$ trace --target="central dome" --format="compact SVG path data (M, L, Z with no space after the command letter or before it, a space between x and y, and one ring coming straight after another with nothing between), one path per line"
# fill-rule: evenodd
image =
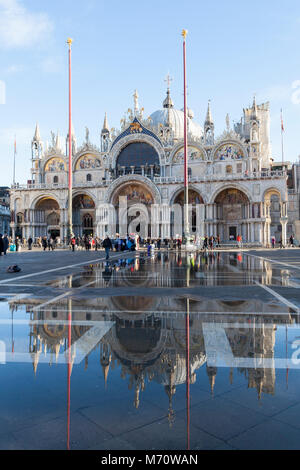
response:
M180 140L184 138L184 111L175 109L168 89L167 97L164 101L163 105L163 109L155 111L150 117L152 121L152 126L167 125L169 121L169 123L174 133L174 138ZM196 139L200 139L203 135L203 130L201 126L193 121L193 112L189 109L187 118L188 132Z

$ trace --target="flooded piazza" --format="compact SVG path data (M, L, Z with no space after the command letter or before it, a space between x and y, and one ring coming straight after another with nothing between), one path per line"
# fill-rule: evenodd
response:
M284 290L297 289L299 278L298 267L250 254L223 252L187 255L179 252L160 252L152 257L142 253L122 257L114 256L107 262L88 263L66 274L53 273L25 279L15 277L12 294L3 281L0 308L0 369L2 386L0 390L0 445L2 449L92 449L105 450L162 449L167 450L299 448L300 428L299 370L300 366L300 315L297 301L281 295ZM21 289L33 292L17 293L19 284Z

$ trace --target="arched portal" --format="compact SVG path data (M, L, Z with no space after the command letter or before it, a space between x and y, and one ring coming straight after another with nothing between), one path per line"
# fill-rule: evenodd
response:
M201 204L204 209L204 202L202 196L195 190L189 189L188 193L189 209L189 219L190 231L191 235L202 235L200 228L201 228L201 220L197 220L197 218L200 219L200 213L201 215L200 206ZM174 208L171 213L171 237L173 238L177 237L177 235L181 236L183 232L184 216L184 210L183 212L185 202L184 195L184 189L177 194L174 200ZM181 215L182 228L178 234L174 232L178 232L179 225L174 223L176 218L178 222L178 215ZM181 214L175 213L175 209L176 205L181 207Z
M264 197L264 205L265 227L265 241L266 245L270 245L273 235L278 243L281 239L284 246L286 243L287 219L287 203L282 203L281 193L275 188L270 188L265 192Z
M73 232L75 236L94 235L94 226L96 217L95 204L92 198L85 194L79 194L74 197L73 202Z
M54 240L56 237L60 237L60 223L61 217L60 208L58 202L50 197L44 197L37 202L35 206L34 213L34 221L36 225L35 230L35 237L51 236Z
M247 233L245 221L249 218L250 202L246 194L240 190L235 188L227 188L218 194L215 199L216 210L217 228L218 233L223 241L227 242L236 240L238 235L242 236L244 241L249 238Z
M112 197L112 203L115 208L116 214L116 231L122 236L126 236L127 233L135 233L139 235L143 238L151 237L151 206L154 202L154 197L149 187L145 184L141 182L131 182L123 185L116 190Z

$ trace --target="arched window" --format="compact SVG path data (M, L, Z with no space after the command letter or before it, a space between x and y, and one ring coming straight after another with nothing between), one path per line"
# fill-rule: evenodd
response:
M86 228L93 228L93 217L89 214L85 214L83 218L83 227Z
M87 182L91 182L92 180L92 175L91 174L87 174L86 179Z
M159 156L155 148L147 143L143 142L134 142L129 144L121 150L116 162L116 167L121 167L121 174L131 174L134 168L134 173L142 174L142 167L144 167L144 174L147 176L156 176L160 175L160 163Z
M54 176L53 181L54 184L57 184L58 182L58 176Z

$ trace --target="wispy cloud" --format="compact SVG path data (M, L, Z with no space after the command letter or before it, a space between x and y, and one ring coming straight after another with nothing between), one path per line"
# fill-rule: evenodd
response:
M13 48L25 48L36 44L43 39L48 36L53 29L53 24L47 14L32 12L23 6L20 0L0 0L0 48L4 49Z
M257 99L260 101L269 101L277 103L278 102L282 102L291 99L292 91L292 84L291 83L287 84L273 85L269 87L259 91L257 95Z
M9 75L19 73L24 71L24 67L23 65L13 64L4 69L4 73L5 75Z
M42 71L47 74L51 74L53 73L55 74L63 72L64 68L64 65L63 60L61 56L58 56L54 57L49 57L43 60L40 65Z

